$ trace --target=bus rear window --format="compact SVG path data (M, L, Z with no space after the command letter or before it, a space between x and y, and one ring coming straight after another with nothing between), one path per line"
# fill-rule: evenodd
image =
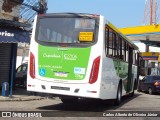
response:
M52 17L40 17L38 20L37 24L36 33L36 41L50 43L54 44L59 43L67 43L65 44L72 43L72 44L75 43L92 43L95 41L96 31L95 27L96 21L96 19L88 18L74 18L58 17L60 18Z

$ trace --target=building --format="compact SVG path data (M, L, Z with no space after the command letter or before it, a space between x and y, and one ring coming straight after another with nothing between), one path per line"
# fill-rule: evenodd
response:
M35 15L41 13L45 12L47 10L45 2L45 0L0 0L0 88L3 82L8 82L10 85L10 93L12 93L12 89L14 81L15 72L16 68L16 63L17 49L18 43L29 43L30 41L30 36L32 28L32 23Z

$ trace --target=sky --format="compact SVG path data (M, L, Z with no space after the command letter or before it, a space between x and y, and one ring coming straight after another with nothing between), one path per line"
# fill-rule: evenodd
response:
M145 0L48 0L48 9L47 13L64 12L70 12L83 13L100 14L104 16L105 16L105 18L118 28L137 26L138 26L142 25L144 13L144 6Z

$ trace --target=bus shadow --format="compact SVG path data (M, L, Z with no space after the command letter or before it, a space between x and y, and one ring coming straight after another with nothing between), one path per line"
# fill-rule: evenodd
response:
M126 96L122 97L122 102L119 106L115 106L113 100L107 100L91 99L82 99L78 101L80 102L76 103L68 104L61 103L53 105L39 107L36 109L42 110L46 110L63 111L75 111L79 112L77 111L90 112L102 112L110 110L115 110L119 108L130 101L137 98L137 97L141 95L142 94L137 93L132 97Z

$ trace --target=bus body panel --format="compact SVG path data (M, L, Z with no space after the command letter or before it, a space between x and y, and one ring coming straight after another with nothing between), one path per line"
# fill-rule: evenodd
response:
M72 96L93 98L100 98L99 93L100 85L98 84L93 85L85 84L66 84L58 83L48 82L40 80L35 79L35 83L36 85L32 87L29 87L28 91L32 91L36 92L47 93L59 95L65 95Z
M30 75L30 60L29 62L27 80L27 91L31 91L61 95L73 96L90 98L111 99L115 99L117 96L117 91L120 80L122 80L122 95L126 95L127 93L126 87L127 85L128 67L128 63L111 58L106 56L105 49L105 26L106 22L103 16L100 16L99 22L98 39L95 45L83 48L79 47L62 47L58 46L58 47L53 46L48 47L38 44L35 40L35 32L37 16L35 19L32 35L31 41L30 52L34 55L35 59L35 78L33 79ZM94 60L98 57L100 57L100 62L99 66L98 77L95 83L91 84L90 85L89 81ZM132 71L132 85L137 77L137 66L132 65L133 70ZM71 56L73 58L67 58L73 60L69 61L64 62L65 56L66 54ZM79 74L79 79L74 76L74 74ZM85 54L85 51L87 51L86 55L84 59L82 54ZM86 62L81 64L79 62L83 61L83 60ZM74 59L79 60L78 62L74 61ZM133 84L130 92L133 90ZM49 58L53 59L48 62ZM70 52L66 52L65 50L66 49ZM70 72L72 74L69 78ZM52 61L55 62L56 63L52 63ZM55 76L55 72L56 74L58 76ZM69 74L64 74L68 72ZM68 70L66 67L69 67ZM71 66L67 65L71 64ZM52 77L52 73L54 74ZM61 68L65 67L64 69ZM55 69L53 69L56 68L56 72ZM42 71L42 73L39 72Z
M91 70L93 63L94 60L98 57L100 57L100 64L99 68L103 67L102 66L101 60L102 58L104 33L100 32L100 36L98 36L98 40L96 44L91 47L81 48L71 47L73 48L65 47L46 47L38 45L35 41L33 36L31 41L34 46L31 46L30 48L30 52L32 52L35 56L35 66L36 70L35 74L36 78L34 79L31 78L28 71L27 85L28 83L29 87L27 87L27 90L30 91L40 92L58 94L65 95L76 96L87 97L100 98L99 93L101 81L101 76L99 75L97 80L94 84L90 84L89 81ZM81 57L81 59L87 61L86 69L86 74L84 78L80 80L73 79L73 76L71 79L67 78L68 79L50 77L43 76L40 72L41 69L44 69L44 67L49 68L49 70L52 70L52 66L56 64L51 64L52 59L51 61L46 60L50 57L47 57L47 54L51 54L54 56L50 56L53 57L55 59L59 57L58 54L65 55L65 53L63 53L60 51L61 53L55 53L55 48L58 52L58 49L72 49L72 53L73 54L77 55L78 53L83 55L88 48L89 50L88 54L87 59L83 59L82 56L78 55ZM72 71L67 71L70 72L74 72L74 67L80 67L77 65L76 64L81 61L78 61L78 62L74 64L74 63L72 60L71 63L66 62L65 64L73 64L72 68ZM99 29L100 27L99 31L100 31L105 28L103 28L104 22L103 23L104 19L105 18L101 17L100 20L102 24L100 24ZM61 87L62 89L69 88L70 90L68 91L52 89L50 88L54 86L60 89ZM73 92L77 89L79 89L79 93L75 93ZM38 51L34 49L39 47L40 47L41 47ZM102 71L102 69L99 69L99 73L100 75ZM41 55L41 57L38 58L38 56L36 56L40 53ZM44 90L42 86L45 86L46 89ZM57 61L61 62L60 58L59 60L55 61L56 63ZM40 60L41 61L44 63L42 64L40 64ZM46 59L43 58L40 58L45 56L46 58ZM60 64L61 65L65 63L64 62ZM71 53L66 53L67 54L71 54ZM42 59L43 59L44 59L43 62ZM43 68L40 67L43 66ZM49 61L47 62L44 61ZM97 51L98 49L98 53Z
M100 53L91 55L92 57L89 58L88 67L85 78L82 80L67 80L61 79L47 78L40 76L38 68L38 60L35 56L35 64L36 72L35 74L36 78L34 79L31 78L28 70L27 85L30 86L26 88L28 89L26 90L31 91L39 92L50 93L64 95L78 96L87 97L92 97L92 95L94 95L93 98L100 98L99 93L101 80L101 76L99 75L97 80L96 83L92 84L89 83L90 74L93 62L93 60L99 56L101 57L102 55ZM51 86L53 86L65 88L66 87L71 89L69 91L57 90L53 90L52 91ZM102 48L100 44L98 42L96 45L92 46L91 53L96 53L97 50L95 49L98 48ZM74 93L73 91L77 90L75 89L79 89L80 92L78 93ZM31 49L30 50L34 55L37 52ZM42 86L44 86L46 87L46 91L45 89L44 91ZM99 73L101 73L101 71L103 70L99 69ZM97 92L94 94L91 92L93 91ZM99 51L103 51L100 49L99 49ZM101 62L100 64L100 69L101 67ZM36 47L35 45L34 47ZM87 89L84 89L85 88Z
M35 61L36 74L36 78L40 80L44 80L50 82L54 82L69 83L88 83L89 81L90 74L92 66L94 59L95 59L100 56L101 58L102 54L100 53L96 53L97 49L96 51L97 48L101 48L101 44L100 46L98 42L96 45L93 45L90 52L92 54L89 57L87 64L86 70L86 74L84 78L82 80L72 79L63 79L63 76L62 78L58 78L50 77L51 78L44 76L40 75L40 72L41 68L39 69L38 70L39 66L43 66L39 64L38 64L39 62L38 57L35 57L36 63ZM50 69L48 70L52 70L52 68L50 68L50 66L51 66L55 64L48 64L47 62L44 64L43 65L44 66L47 66L47 69L49 65L49 67ZM34 53L32 54L37 54L38 51L34 51L34 49L32 50L31 48L30 52ZM76 65L72 67L72 71L68 71L74 73L74 67L78 67L78 65ZM99 78L102 76L98 76L98 79L96 83L99 83L100 82ZM77 49L80 51L81 51L81 48L76 48L74 48L75 52L76 50ZM99 51L102 51L102 49L99 49ZM67 64L68 64L68 62L64 63ZM33 46L36 47L36 46L37 45ZM72 64L72 63L73 62L69 63ZM83 54L85 53L80 53ZM76 55L76 52L75 53ZM100 73L100 70L99 71Z
M117 91L120 80L122 80L122 96L133 92L135 80L137 79L137 66L133 65L132 66L132 77L130 87L131 85L131 89L128 93L127 89L128 83L127 85L128 75L128 63L121 61L111 59L113 58L104 57L103 60L102 75L102 79L100 96L103 96L100 98L104 99L108 98L109 99L115 99L117 94Z

